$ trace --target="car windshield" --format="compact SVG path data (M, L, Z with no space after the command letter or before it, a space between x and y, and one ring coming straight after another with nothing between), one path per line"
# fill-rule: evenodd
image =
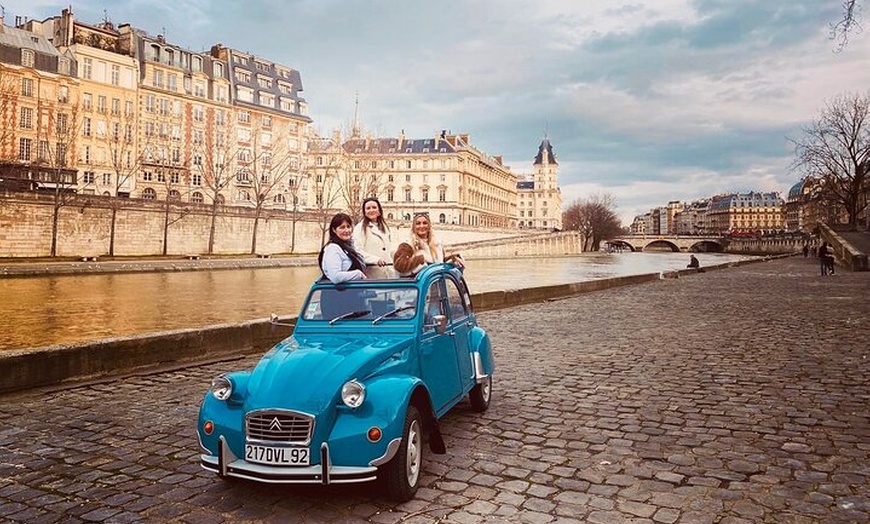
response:
M382 323L394 319L407 319L415 317L418 292L416 287L407 286L401 287L369 287L340 286L336 288L314 289L309 295L303 314L304 320L315 320L336 321L332 323L363 321Z

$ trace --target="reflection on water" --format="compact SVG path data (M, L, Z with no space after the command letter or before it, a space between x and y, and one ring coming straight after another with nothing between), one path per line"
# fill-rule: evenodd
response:
M0 332L0 351L70 343L150 332L226 323L235 323L267 317L273 312L283 315L296 314L311 284L320 274L316 266L228 270L9 278L0 279L0 316L5 322L5 329ZM671 253L629 253L611 254L598 253L567 257L468 261L465 276L473 293L497 290L550 285L684 268L688 261L688 255ZM703 266L726 262L743 258L735 255L701 253L697 255Z

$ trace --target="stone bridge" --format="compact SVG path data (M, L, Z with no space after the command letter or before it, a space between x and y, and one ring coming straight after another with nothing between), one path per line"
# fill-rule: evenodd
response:
M623 246L633 251L644 251L650 249L669 249L674 252L700 251L709 252L724 252L730 241L719 236L681 236L625 235L609 240L610 246Z
M452 243L445 246L445 254L459 253L466 257L481 258L506 258L520 256L568 255L582 253L582 244L580 234L574 231L526 233L496 239L459 243Z

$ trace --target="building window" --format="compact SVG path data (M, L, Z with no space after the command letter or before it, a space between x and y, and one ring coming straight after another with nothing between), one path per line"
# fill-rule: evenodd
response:
M439 201L441 202L445 202L446 200L446 189L442 189L439 189Z
M440 213L442 214L439 214L439 223L443 223L442 224L446 223L446 217L444 213Z
M97 111L101 113L105 113L107 110L107 100L105 96L101 95L98 96L97 105Z
M112 183L112 175L108 173L104 173L102 176L102 185L111 185Z
M91 171L85 171L84 173L83 171L83 176L82 181L86 184L93 184L95 181L95 173Z
M58 102L65 103L69 101L69 90L68 86L59 86L57 91L58 95Z
M238 122L243 123L250 123L250 113L247 111L242 110L244 111L239 111L238 115Z
M175 201L180 201L181 199L181 193L177 190L173 189L169 191L168 200Z
M153 200L156 199L156 191L152 188L145 188L143 192L143 199Z
M421 197L423 202L428 202L428 190L424 189L421 192Z
M33 93L33 80L29 78L22 78L21 95L25 97L30 97L34 96Z
M143 181L150 182L153 180L153 176L151 172L149 171L144 171L143 174Z
M83 65L81 75L82 78L87 79L92 79L93 61L91 58L83 58Z
M405 192L405 202L411 202L412 198L411 190L410 189L406 189Z
M28 138L21 138L19 141L19 154L18 159L22 161L30 161L32 152L32 140Z
M33 108L22 107L20 117L20 127L24 129L31 129L33 124Z
M191 177L191 184L194 186L202 186L202 175L198 174L193 174Z
M193 203L200 204L204 201L202 193L198 192L194 192L191 196L191 197L190 201Z
M237 199L239 201L250 201L250 197L247 191L243 190L242 190L238 192Z
M91 136L92 132L91 118L87 117L84 117L82 122L83 136L87 137Z

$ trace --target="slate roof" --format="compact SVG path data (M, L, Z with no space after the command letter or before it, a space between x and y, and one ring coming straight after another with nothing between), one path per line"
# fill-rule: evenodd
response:
M539 165L543 163L543 156L546 151L547 157L547 162L551 164L558 164L555 157L552 146L547 138L544 138L539 146L539 150L532 165Z
M16 48L30 49L43 54L59 57L64 56L44 37L34 33L9 26L3 25L0 28L0 44Z
M404 139L399 149L399 138L375 138L367 140L363 138L348 139L343 145L344 149L349 153L387 154L392 153L455 153L456 149L445 139L439 139L436 149L435 138L421 139ZM368 147L365 146L368 140Z

